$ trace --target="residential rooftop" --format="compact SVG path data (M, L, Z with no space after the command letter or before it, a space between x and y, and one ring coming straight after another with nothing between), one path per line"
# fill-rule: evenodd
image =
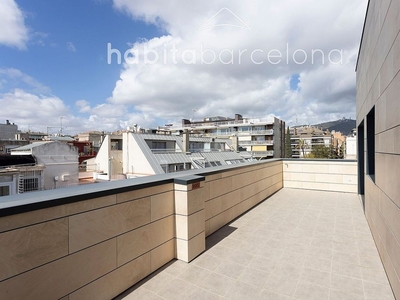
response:
M359 196L355 194L292 189L284 188L260 204L209 236L206 243L208 249L189 264L178 260L173 261L114 299L126 299L238 299L242 300L269 299L305 299L309 300L332 299L395 299L392 292L363 212Z

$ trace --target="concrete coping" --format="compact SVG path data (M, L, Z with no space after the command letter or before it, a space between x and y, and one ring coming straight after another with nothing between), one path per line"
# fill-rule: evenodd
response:
M193 183L202 182L200 181L205 181L205 176L191 175L188 176L180 177L174 179L174 183L177 184L184 185L188 185Z

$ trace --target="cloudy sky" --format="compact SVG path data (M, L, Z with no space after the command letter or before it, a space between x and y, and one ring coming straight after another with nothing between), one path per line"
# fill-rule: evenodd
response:
M209 116L233 116L236 112L248 117L277 116L291 125L310 124L342 118L355 118L355 66L366 8L368 0L254 0L250 2L226 0L208 1L160 0L56 0L52 1L0 0L0 124L7 120L18 125L19 129L55 133L62 127L64 133L71 134L91 130L115 131L134 124L147 128L177 122L184 118L197 120Z

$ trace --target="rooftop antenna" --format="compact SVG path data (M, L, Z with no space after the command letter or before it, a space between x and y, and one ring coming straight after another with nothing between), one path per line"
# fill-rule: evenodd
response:
M61 116L60 119L60 135L62 135L63 128L62 125L62 119L65 117Z
M191 120L193 123L194 119L194 115L196 111L196 109L192 109L192 118Z

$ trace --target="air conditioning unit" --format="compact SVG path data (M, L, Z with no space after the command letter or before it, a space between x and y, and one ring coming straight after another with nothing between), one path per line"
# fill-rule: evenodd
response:
M70 177L70 175L69 174L65 174L61 176L61 181L69 181Z

